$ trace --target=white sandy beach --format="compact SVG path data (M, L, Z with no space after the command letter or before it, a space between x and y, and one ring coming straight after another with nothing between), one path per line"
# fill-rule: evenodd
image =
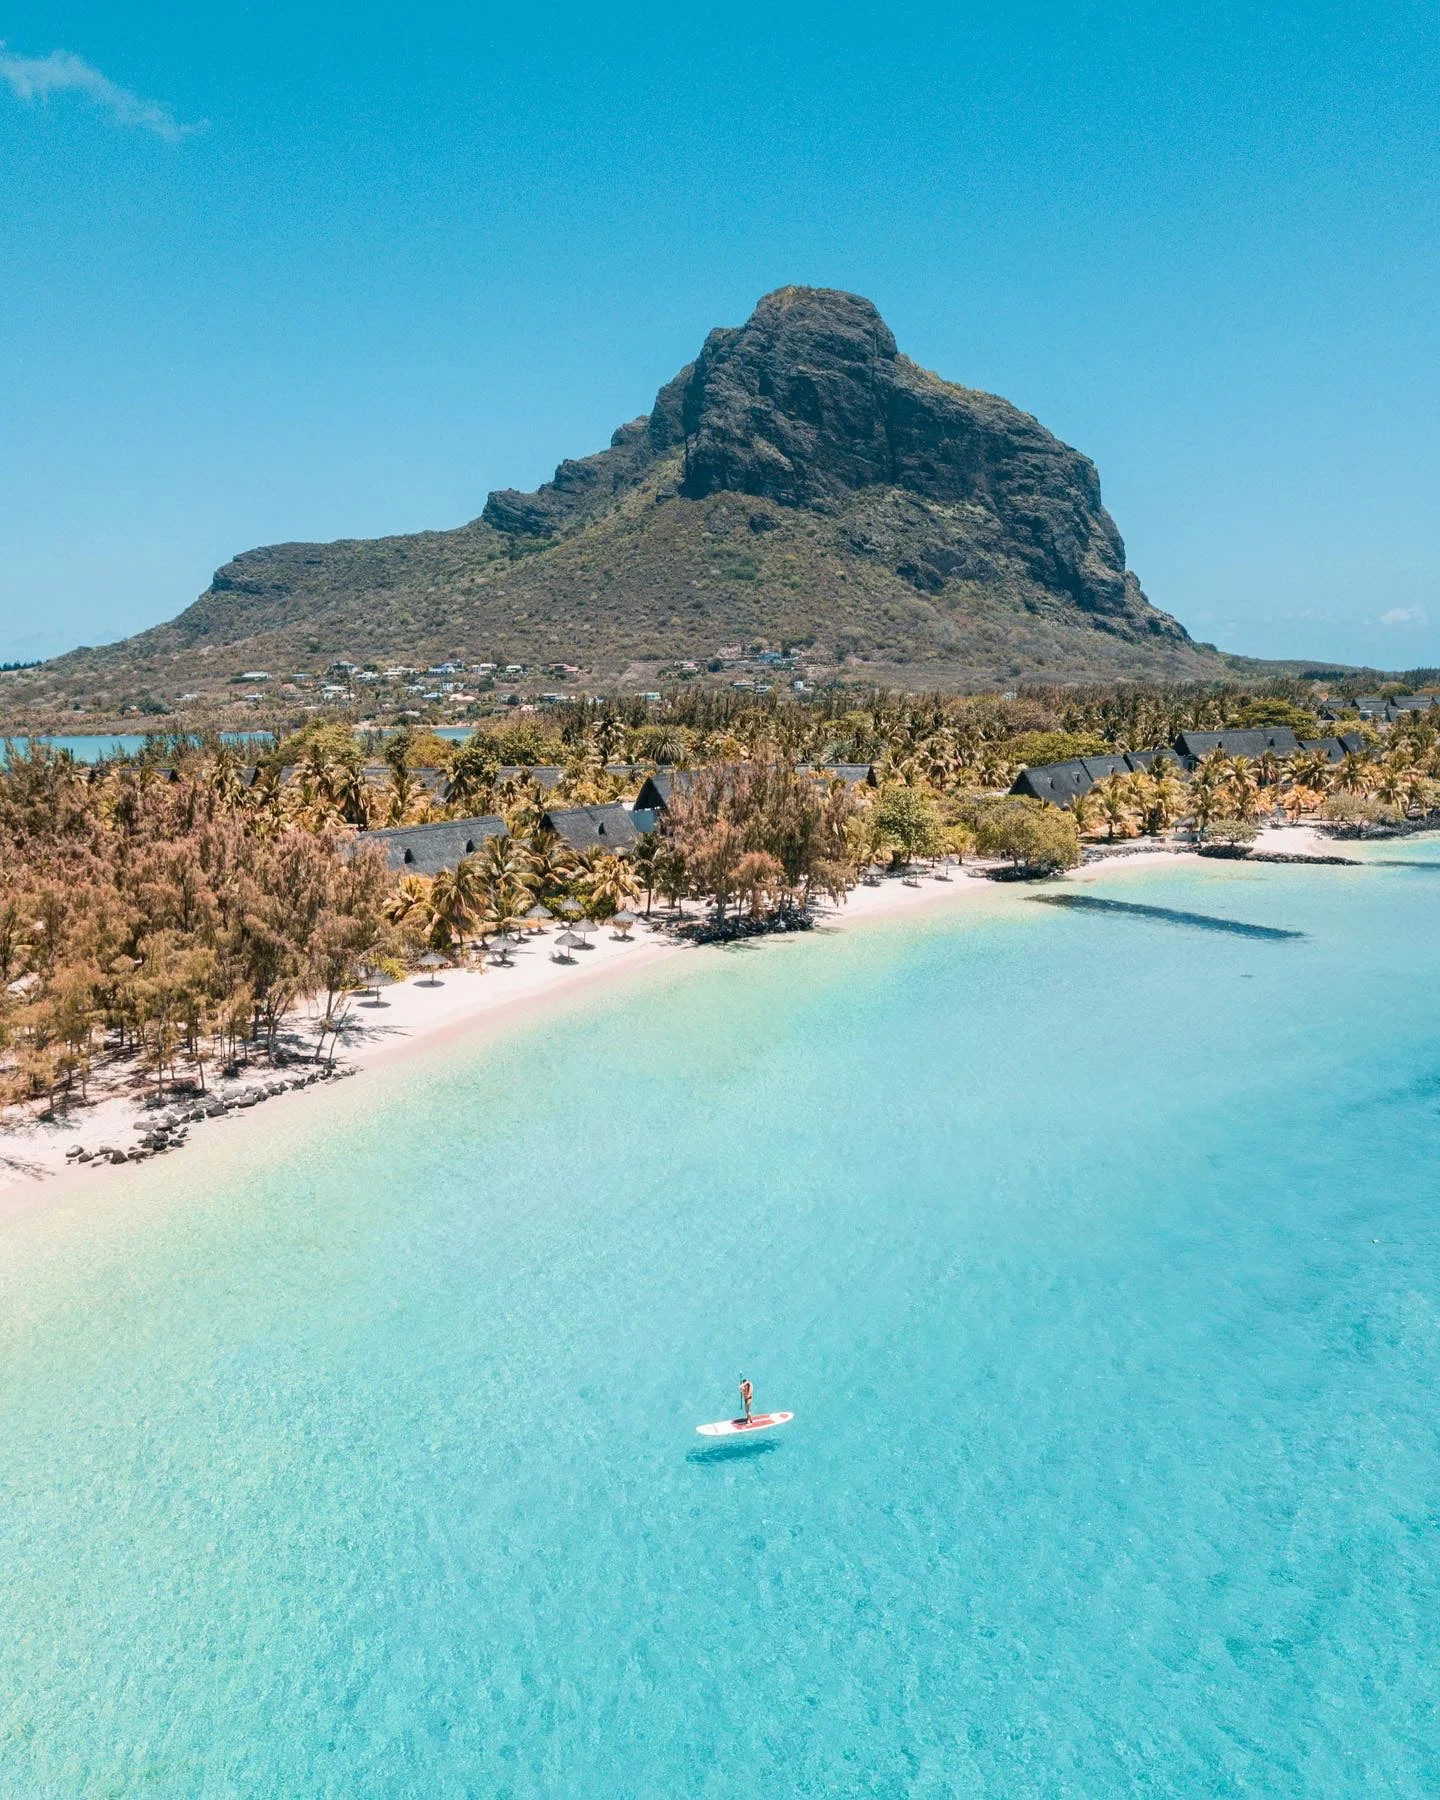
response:
M512 967L454 968L392 984L352 1003L336 1066L352 1074L452 1035L523 1019L596 985L677 957L707 952L641 923L629 942L608 929L597 930L571 964L554 960L552 934L538 935L516 950ZM132 1077L121 1089L112 1089L91 1103L43 1120L12 1108L0 1130L0 1218L35 1207L75 1188L101 1184L131 1165L94 1160L76 1164L66 1154L76 1144L92 1152L108 1145L129 1152L155 1124L156 1113L144 1106L144 1091ZM948 882L926 875L914 887L897 878L854 888L843 906L822 908L824 926L845 929L923 909L1003 903L1033 891L1024 884L1012 888L981 878L979 872L957 871ZM269 1090L263 1107L253 1104L189 1124L192 1136L253 1131L268 1107L302 1105L304 1089L274 1092L280 1082L293 1083L313 1071L313 1065L296 1062L282 1071L258 1068L233 1081L211 1081L212 1094L233 1101L252 1089ZM1181 847L1135 841L1123 853L1072 871L1065 879L1080 882L1194 855ZM1255 848L1293 855L1324 855L1332 848L1322 834L1303 827L1267 827ZM194 1111L193 1099L164 1110Z
M590 935L590 948L576 952L572 964L554 960L552 933L538 935L516 949L511 967L449 968L382 987L376 1000L368 996L354 1000L336 1059L337 1070L363 1071L387 1059L485 1025L519 1021L596 985L677 957L707 952L642 922L629 942L603 927ZM129 1152L154 1125L156 1113L144 1105L145 1090L132 1079L123 1088L45 1120L12 1108L0 1130L0 1218L44 1203L75 1186L98 1185L133 1165L94 1161L74 1165L66 1151L79 1144L92 1152L109 1145ZM970 904L1003 896L1008 890L959 872L948 882L926 877L914 888L897 879L853 890L844 907L824 909L824 923L841 929L926 906ZM290 1090L218 1118L190 1124L191 1141L202 1135L255 1129L268 1107L302 1105L304 1090ZM311 1065L296 1062L282 1071L258 1068L234 1081L210 1081L212 1095L230 1099L304 1076ZM194 1109L194 1100L165 1107L167 1113Z

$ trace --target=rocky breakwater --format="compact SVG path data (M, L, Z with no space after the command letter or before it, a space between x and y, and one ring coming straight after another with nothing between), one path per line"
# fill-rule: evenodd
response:
M134 1122L131 1143L102 1142L94 1148L78 1143L66 1151L66 1161L73 1166L115 1164L140 1161L182 1147L188 1141L190 1128L217 1119L229 1118L283 1094L352 1075L357 1071L350 1065L324 1065L300 1071L277 1072L257 1079L224 1081L213 1093L192 1095L166 1103L152 1098Z

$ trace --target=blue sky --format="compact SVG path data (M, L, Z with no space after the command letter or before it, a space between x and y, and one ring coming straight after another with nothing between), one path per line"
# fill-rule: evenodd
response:
M1199 636L1248 653L1440 665L1440 193L1440 16L1432 5L765 7L220 4L22 4L0 11L0 659L106 641L177 613L234 552L263 542L405 531L473 518L492 486L536 484L562 456L600 448L695 351L710 325L740 323L761 293L789 281L846 287L875 299L907 353L950 378L1001 392L1092 456L1146 592Z

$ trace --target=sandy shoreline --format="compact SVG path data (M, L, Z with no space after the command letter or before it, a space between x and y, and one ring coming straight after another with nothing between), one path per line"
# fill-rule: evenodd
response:
M382 989L379 999L354 1003L336 1060L349 1073L358 1073L405 1054L490 1026L499 1028L533 1018L613 979L706 950L641 925L628 943L606 928L597 931L572 965L553 960L551 935L538 936L517 950L511 968L444 969L435 981L414 977ZM0 1221L98 1185L136 1166L133 1162L71 1162L65 1152L78 1143L93 1152L105 1144L130 1151L156 1117L130 1092L114 1094L48 1122L35 1119L0 1130ZM844 906L822 908L818 922L828 929L844 929L925 910L1019 899L1033 891L1027 883L1011 887L959 870L948 882L925 875L914 887L895 877L853 889ZM308 1087L272 1091L312 1073L313 1064L296 1062L283 1071L259 1070L234 1082L212 1082L212 1097L235 1097L247 1090L271 1088L266 1100L188 1125L208 1142L212 1133L252 1130L270 1106L294 1107ZM1084 865L1064 878L1072 883L1165 863L1201 860L1182 846L1137 844L1127 853ZM1256 848L1301 856L1327 854L1329 841L1306 826L1265 830ZM194 1100L163 1111L193 1111Z

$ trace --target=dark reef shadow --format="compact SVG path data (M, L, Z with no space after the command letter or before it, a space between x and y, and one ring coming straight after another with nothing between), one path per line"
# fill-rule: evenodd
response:
M1032 902L1077 911L1101 912L1147 919L1193 929L1220 932L1249 938L1273 941L1298 940L1305 936L1301 931L1260 925L1165 907L1070 894L1032 896Z

